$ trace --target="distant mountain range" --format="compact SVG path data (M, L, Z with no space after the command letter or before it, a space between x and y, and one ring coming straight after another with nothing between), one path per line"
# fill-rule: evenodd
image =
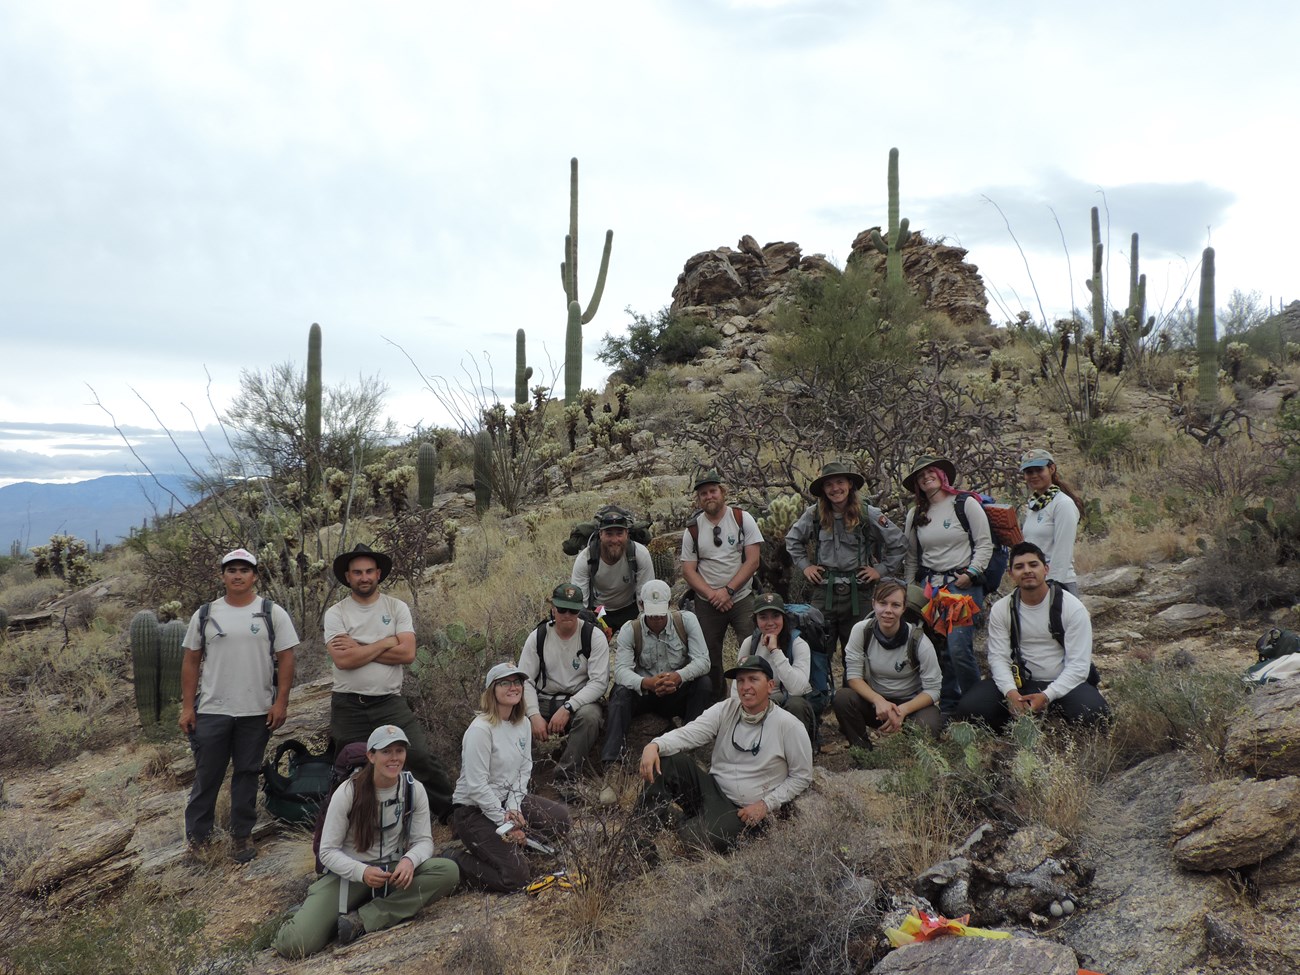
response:
M81 482L60 484L21 482L0 487L0 546L6 555L12 542L16 540L22 550L46 543L52 534L67 533L84 539L94 551L97 534L100 545L113 543L156 513L164 514L179 507L167 492L171 491L187 505L196 498L177 475L160 475L157 482L149 476L122 475L101 477Z

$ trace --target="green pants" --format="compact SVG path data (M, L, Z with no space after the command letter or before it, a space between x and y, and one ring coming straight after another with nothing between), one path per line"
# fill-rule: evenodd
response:
M673 802L678 802L687 817L677 830L679 837L686 844L719 852L729 851L747 827L738 816L739 808L721 790L710 774L699 766L689 753L680 753L661 758L661 774L643 790L638 804L644 811L664 811Z
M404 890L390 887L387 897L360 882L350 882L348 888L348 910L358 910L367 933L378 931L414 916L428 902L452 894L459 882L459 871L454 861L432 857L417 866L411 885ZM273 948L285 958L301 958L321 950L336 933L339 914L339 876L327 873L312 884L303 905L291 919L281 926L274 939Z

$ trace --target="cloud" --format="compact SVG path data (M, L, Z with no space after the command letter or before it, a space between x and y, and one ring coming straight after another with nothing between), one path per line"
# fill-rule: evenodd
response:
M225 454L225 440L219 428L210 426L201 431L190 430L170 431L134 426L122 428L130 442L130 449L111 426L77 423L0 422L0 483L21 480L82 480L107 474L143 473L146 468L158 474L191 475L190 464L201 471L211 468L216 460L212 453ZM40 450L25 449L36 445Z

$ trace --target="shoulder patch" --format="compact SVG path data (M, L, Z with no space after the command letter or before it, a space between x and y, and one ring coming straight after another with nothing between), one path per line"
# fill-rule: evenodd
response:
M878 520L878 524L883 527L889 525L889 519L883 513Z

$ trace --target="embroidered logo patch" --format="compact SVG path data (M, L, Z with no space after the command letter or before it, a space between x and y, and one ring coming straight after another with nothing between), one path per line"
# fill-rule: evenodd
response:
M382 615L382 620L383 624L387 625L392 622L392 617L387 615Z
M250 625L250 633L256 634L260 632L260 625L256 622L252 622Z

